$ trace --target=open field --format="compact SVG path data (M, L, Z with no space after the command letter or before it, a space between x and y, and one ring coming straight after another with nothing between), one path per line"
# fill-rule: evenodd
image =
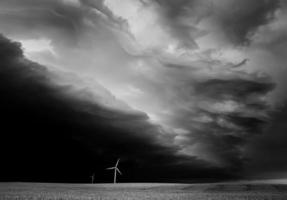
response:
M287 185L283 184L252 183L243 183L225 183L203 184L166 184L146 183L112 184L61 184L39 183L0 183L0 200L32 200L36 199L43 200L86 200L131 200L135 199L164 200L246 200L287 200Z

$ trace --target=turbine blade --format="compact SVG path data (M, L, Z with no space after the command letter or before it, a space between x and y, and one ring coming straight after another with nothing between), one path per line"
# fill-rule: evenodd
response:
M116 168L116 170L121 176L122 174L118 168Z
M114 168L116 167L108 167L110 168L106 168L106 170L116 169Z
M117 167L118 164L120 160L119 158L116 163L115 167Z

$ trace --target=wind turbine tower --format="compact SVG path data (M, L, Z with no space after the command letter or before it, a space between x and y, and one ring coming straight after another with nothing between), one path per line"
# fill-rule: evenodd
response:
M91 177L90 175L91 179L91 182L93 185L94 181L95 174L93 173Z
M118 172L121 176L122 174L118 168L119 167L117 167L120 160L121 159L118 159L115 166L113 167L107 168L107 170L114 170L114 185L116 182L117 174Z

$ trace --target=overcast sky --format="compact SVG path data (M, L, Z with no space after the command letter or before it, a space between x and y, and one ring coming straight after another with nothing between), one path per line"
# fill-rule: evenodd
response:
M10 179L33 177L38 180L65 181L84 181L87 174L104 169L121 156L124 174L121 180L128 181L178 180L240 178L274 178L287 176L287 134L286 82L287 70L287 3L282 0L87 0L0 0L0 57L1 61L0 78L2 122L9 131L5 132L6 145L1 150L6 163L18 161L31 163L15 176L11 171L3 177ZM48 179L39 171L46 169L43 165L53 166L56 179ZM75 180L62 172L70 167L69 171L78 174ZM97 176L99 180L106 181L110 178L109 174ZM37 159L47 164L40 165L39 169L34 165ZM59 163L59 169L50 163ZM9 163L5 168L11 169ZM136 173L140 168L141 174Z

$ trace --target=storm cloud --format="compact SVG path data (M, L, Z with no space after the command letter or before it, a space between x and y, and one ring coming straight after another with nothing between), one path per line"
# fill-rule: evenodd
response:
M20 177L24 180L38 180L43 179L47 181L84 181L86 176L95 169L102 170L114 159L121 157L123 161L132 165L125 167L130 170L141 168L142 174L137 176L133 174L127 174L124 179L147 180L145 176L155 176L149 172L150 167L159 175L155 180L167 179L166 175L160 171L164 167L166 171L177 174L174 176L169 176L170 180L185 179L185 173L198 178L204 177L203 173L209 173L210 177L217 178L217 172L228 177L228 173L224 170L213 166L195 157L181 155L177 154L177 147L169 144L164 145L158 138L161 134L161 128L148 122L146 114L136 111L127 112L106 107L100 99L84 98L81 93L91 93L88 88L78 90L71 85L59 85L52 82L55 72L51 71L44 66L32 62L23 57L20 44L9 40L1 36L1 68L0 72L1 78L1 113L2 129L7 131L2 135L2 141L6 144L1 146L2 161L6 171L1 175L3 179L10 176ZM26 163L20 171L16 171L17 163ZM107 176L102 175L97 178L102 181L106 181ZM106 100L110 98L117 100L107 92ZM73 172L75 176L71 180L68 175ZM51 171L40 175L42 170ZM84 171L74 172L77 168ZM180 172L179 166L185 170ZM99 91L105 89L98 87ZM59 76L67 76L65 73Z
M286 4L282 1L245 1L214 0L210 1L188 0L173 1L169 0L56 0L50 1L14 0L0 1L0 33L20 43L14 43L2 37L1 42L2 78L1 90L8 94L4 104L7 124L14 121L14 116L19 116L17 123L21 123L26 131L32 129L30 137L20 137L26 142L37 136L36 129L41 129L48 142L41 149L48 155L48 144L58 144L58 149L52 152L53 156L68 139L72 153L62 153L70 160L75 153L79 158L84 155L83 159L97 169L103 168L112 159L120 157L131 166L131 171L141 168L145 172L141 177L135 174L126 176L126 180L143 179L151 169L156 172L148 178L153 179L157 173L162 177L181 180L196 177L236 177L254 173L245 169L261 162L259 153L254 149L268 146L268 128L276 125L275 118L283 113L274 114L278 106L286 101L286 63L285 46ZM37 124L34 128L28 125L29 118ZM91 156L101 162L87 161ZM251 162L252 157L258 157L257 163ZM8 141L12 142L14 137L7 136ZM25 143L18 142L22 149ZM107 180L104 175L100 180ZM266 172L263 166L262 174ZM7 103L14 102L14 106Z

